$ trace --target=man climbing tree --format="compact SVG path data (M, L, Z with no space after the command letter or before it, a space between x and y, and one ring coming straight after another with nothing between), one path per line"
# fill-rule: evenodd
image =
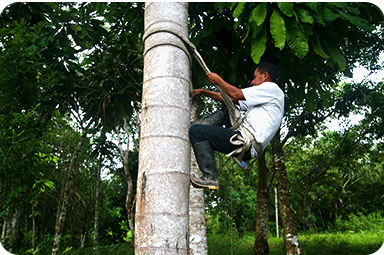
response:
M215 190L219 190L219 185L214 150L231 155L235 156L239 162L249 160L262 153L262 152L270 142L280 126L284 110L284 95L282 91L275 82L277 75L277 70L276 66L268 62L262 62L257 67L254 73L254 77L251 83L251 87L241 89L228 83L215 73L208 73L207 77L210 82L220 87L222 91L231 97L234 103L240 106L240 110L246 112L240 129L232 130L227 107L223 107L221 110L214 113L192 123L189 131L189 135L196 158L197 162L202 173L202 177L191 176L191 181L194 186L204 188ZM195 89L192 94L192 98L198 95L205 95L215 100L223 102L224 100L221 93L204 89ZM241 152L243 144L240 142L245 139L251 140L250 146ZM236 157L241 153L241 157Z

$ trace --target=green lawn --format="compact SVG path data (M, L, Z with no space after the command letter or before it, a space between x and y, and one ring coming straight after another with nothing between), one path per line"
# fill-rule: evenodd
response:
M379 232L344 233L309 234L300 234L299 238L304 255L366 255L371 254L378 250L384 242L384 230ZM246 235L241 239L236 236L231 237L229 234L213 234L208 236L208 245L209 255L252 255L253 251L254 239L252 234ZM99 247L99 255L123 255L134 254L128 244L119 244L113 246ZM284 248L283 239L271 237L269 240L270 251L270 255L285 255ZM90 247L85 249L73 250L63 253L70 255L80 255L93 254Z
M384 242L384 231L379 232L346 233L308 234L303 234L299 235L299 238L304 255L366 255L371 254L378 250ZM228 235L213 235L208 238L209 255L248 255L253 254L252 250L253 248L254 240L253 236L248 235L241 239L234 237L232 238ZM282 238L270 238L269 241L270 251L270 255L285 255L283 240Z

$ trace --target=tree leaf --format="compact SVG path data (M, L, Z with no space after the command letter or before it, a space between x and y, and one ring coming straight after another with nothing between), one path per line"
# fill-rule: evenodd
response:
M311 113L312 112L314 111L315 107L314 99L311 93L308 93L306 96L306 104L307 108L306 106L307 111Z
M274 9L270 19L270 30L272 37L274 40L275 46L281 50L284 48L286 39L286 28L284 20L280 13L278 9Z
M277 3L279 10L280 8L280 11L284 13L286 16L291 17L293 16L293 2L279 2Z
M226 3L227 9L228 7L231 11L237 4L236 2L228 2L230 3Z
M244 43L244 41L248 38L251 28L252 27L248 25L247 27L247 31L245 36L244 37L241 42Z
M295 55L300 58L303 58L308 52L309 51L308 40L297 26L296 22L295 24L290 24L287 31L287 41L288 45L292 50Z
M315 35L311 38L313 38L313 42L312 43L313 49L315 53L323 58L328 59L326 58L330 58L329 55L326 54L323 49L321 45L319 36L317 34L313 34Z
M255 63L256 64L260 63L260 60L264 53L266 49L267 35L265 27L261 33L258 33L258 35L252 42L251 52L251 56L253 60Z
M255 39L261 30L265 28L262 26L252 26L252 38L253 38Z
M312 16L309 11L305 9L300 7L296 7L295 9L299 18L302 22L307 23L313 24L314 22L314 20Z
M220 13L224 13L223 12L226 6L226 3L220 2L214 2L214 6L216 10Z
M331 22L340 17L340 14L333 12L330 8L326 7L324 9L324 15L327 21L327 22Z
M320 6L325 6L321 3L315 2L306 2L305 5L307 7L311 10L311 13L314 18L316 22L317 23L323 26L325 26L325 22L323 13L324 12L320 11Z
M267 14L267 10L266 3L264 2L259 4L258 4L256 8L254 8L251 15L257 26L259 26L263 23L265 19Z
M82 29L83 28L79 25L70 25L70 28L74 31L81 31Z
M341 18L347 21L348 21L357 27L359 27L367 31L372 32L375 28L375 26L371 24L364 19L358 16L353 16L346 12L342 12L341 10L337 11L341 14Z
M246 3L245 2L242 2L238 3L238 4L233 13L233 18L238 18L240 16L244 9Z
M345 58L341 51L336 47L329 47L325 49L327 50L327 51L331 57L338 65L340 70L343 71L347 68L346 67L347 63Z

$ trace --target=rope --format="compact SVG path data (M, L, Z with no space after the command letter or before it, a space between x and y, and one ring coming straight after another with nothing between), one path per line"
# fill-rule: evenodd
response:
M233 99L222 90L218 85L214 84L217 89L218 89L220 93L223 98L225 104L227 105L229 113L231 123L232 127L233 130L237 129L240 125L242 121L242 120L240 112L233 102ZM194 45L189 41L189 43L193 45L193 47L191 47L192 51L193 54L195 58L205 72L206 73L210 73L210 72L201 56Z

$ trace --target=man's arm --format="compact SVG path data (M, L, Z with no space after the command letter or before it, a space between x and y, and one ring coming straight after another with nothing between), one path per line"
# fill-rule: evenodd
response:
M210 90L202 89L195 89L192 94L191 99L198 95L205 95L217 101L223 102L223 99L220 93L221 92L208 91Z
M207 77L210 82L217 85L228 95L229 95L237 104L238 100L245 100L245 98L242 92L242 90L230 84L223 80L220 76L215 73L207 73Z

